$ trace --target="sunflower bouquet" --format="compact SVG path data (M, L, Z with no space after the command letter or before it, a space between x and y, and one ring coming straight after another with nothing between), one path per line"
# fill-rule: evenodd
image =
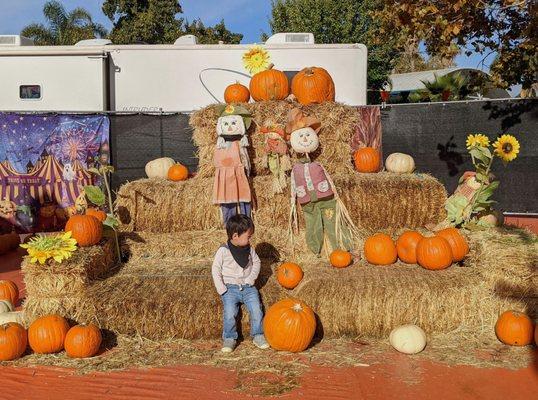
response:
M500 158L505 165L515 159L519 153L520 145L514 136L506 134L501 135L492 145L485 134L470 134L465 143L476 171L466 173L460 178L459 185L454 194L448 198L445 207L447 211L447 218L450 223L457 226L465 226L471 223L483 226L490 226L492 222L486 216L493 214L493 206L495 202L492 198L493 193L498 187L500 182L490 173L495 157Z

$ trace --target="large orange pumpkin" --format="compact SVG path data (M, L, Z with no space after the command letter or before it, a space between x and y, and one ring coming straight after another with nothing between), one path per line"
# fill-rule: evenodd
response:
M340 268L344 268L349 266L352 262L352 256L349 252L344 250L336 249L331 253L330 258L330 262L333 267Z
M379 233L367 238L364 244L364 254L367 261L372 264L379 265L388 265L396 262L397 256L397 249L391 237L383 233Z
M287 76L281 71L273 69L273 64L270 64L268 69L255 74L251 79L249 86L251 96L255 101L278 100L284 100L289 94L289 84Z
M102 340L102 336L99 328L92 324L87 325L78 325L74 326L67 332L64 343L65 350L68 356L74 358L80 358L93 357L99 350Z
M282 264L278 267L277 274L277 280L284 288L291 289L295 288L299 284L303 277L303 272L300 266L295 263L287 262Z
M288 298L277 302L269 308L264 318L263 325L265 337L273 349L294 352L299 352L305 350L310 343L314 335L316 327L316 319L313 311L310 307L300 300L293 298Z
M28 330L28 339L30 346L34 352L44 354L55 353L63 350L65 338L69 329L69 324L63 317L54 314L41 317L35 320L30 326Z
M293 77L291 85L291 92L297 99L300 104L306 105L314 103L321 103L327 101L334 101L335 97L335 88L333 80L329 73L325 69L318 67L309 67L303 69Z
M452 250L453 256L453 261L456 262L462 261L469 251L469 247L467 241L459 231L458 229L450 227L436 232L436 235L445 238L448 242Z
M416 231L406 231L396 240L396 245L398 256L401 261L405 263L412 264L416 264L417 262L416 248L420 240L423 239L423 235Z
M9 280L0 280L0 300L9 300L13 306L16 306L19 298L19 292L16 284Z
M365 147L359 149L355 151L354 156L354 163L355 167L358 172L367 173L371 173L378 172L380 167L380 155L378 150L371 147Z
M93 216L99 220L99 221L103 222L105 221L107 217L106 213L102 210L95 208L88 208L85 213L85 215L88 215Z
M176 163L169 168L168 173L168 179L174 181L182 181L187 179L188 177L188 172L189 174L187 167L179 163Z
M452 263L452 259L453 259L451 247L447 240L439 236L435 236L433 237L425 237L421 240L419 242L416 249L417 261L419 265L426 269L433 270L440 270L449 267Z
M526 315L516 311L510 310L501 314L498 319L495 326L495 332L499 340L505 344L516 346L523 346L532 344L534 328L532 320Z
M250 98L250 94L249 89L245 86L236 81L237 82L226 87L224 94L224 99L227 104L233 103L247 103Z
M10 361L18 358L25 352L27 345L27 333L23 326L14 322L10 322L0 326L0 361Z
M77 242L79 246L91 246L97 244L101 240L103 227L102 222L95 217L90 215L80 215L76 214L71 216L67 222L65 227L65 231L72 231L72 236Z

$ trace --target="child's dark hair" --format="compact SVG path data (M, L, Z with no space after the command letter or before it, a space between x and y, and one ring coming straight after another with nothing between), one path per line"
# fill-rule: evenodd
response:
M226 228L227 236L230 241L235 233L240 235L249 230L254 230L254 226L253 222L251 218L245 215L241 214L237 214L229 218L226 224Z

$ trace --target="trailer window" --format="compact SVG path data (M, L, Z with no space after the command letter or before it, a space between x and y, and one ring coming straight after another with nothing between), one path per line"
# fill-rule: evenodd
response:
M40 99L41 97L41 86L39 85L21 85L20 88L20 99Z

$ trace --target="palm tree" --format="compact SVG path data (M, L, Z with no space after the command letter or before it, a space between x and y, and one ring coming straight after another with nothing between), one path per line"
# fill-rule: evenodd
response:
M100 24L94 22L88 11L83 8L76 8L70 12L67 12L63 5L55 0L46 2L42 10L49 26L37 23L34 23L27 26L21 31L21 35L33 39L36 45L72 45L81 40L86 39L91 39L97 37L103 37L107 35L106 29Z

